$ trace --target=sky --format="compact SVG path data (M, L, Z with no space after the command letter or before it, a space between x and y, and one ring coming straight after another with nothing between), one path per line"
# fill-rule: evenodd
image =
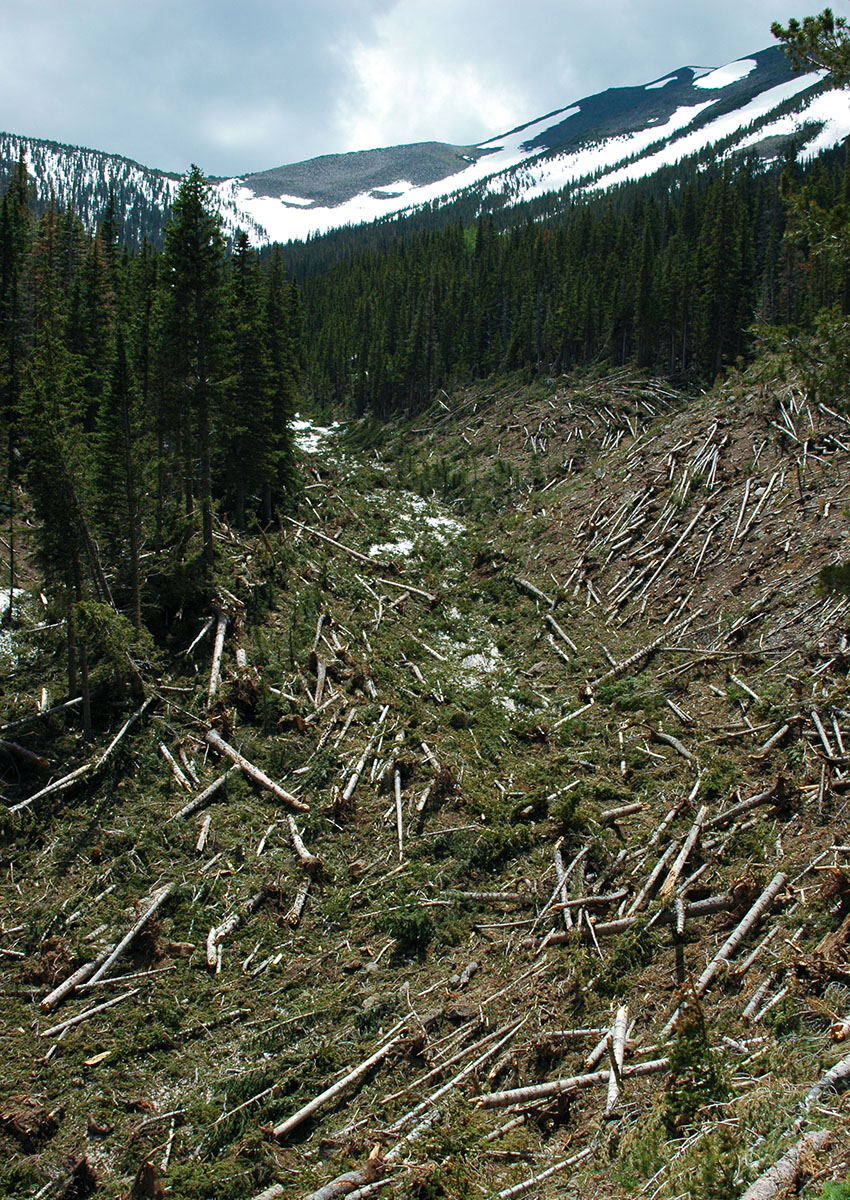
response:
M121 154L150 167L182 173L194 162L208 175L231 177L323 155L426 140L473 145L607 87L646 83L684 65L718 66L773 44L770 22L821 10L822 5L788 0L237 0L4 0L0 4L0 130Z

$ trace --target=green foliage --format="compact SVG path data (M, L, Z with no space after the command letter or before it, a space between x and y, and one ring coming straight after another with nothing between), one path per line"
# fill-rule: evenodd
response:
M381 930L398 941L397 952L402 955L423 956L435 935L435 922L431 910L413 901L385 914L381 921Z
M827 70L835 87L845 87L850 81L850 32L846 18L840 17L836 18L829 7L817 16L807 16L801 22L794 18L790 19L787 28L775 21L771 27L771 32L783 45L796 71Z
M824 1183L817 1200L850 1200L850 1182L842 1181L833 1181Z
M821 569L818 579L819 585L824 592L841 594L843 595L850 594L850 562L836 564L829 564Z
M687 994L677 1023L674 1043L670 1053L670 1079L666 1090L663 1120L669 1136L681 1135L692 1127L702 1109L725 1098L729 1090L723 1070L715 1052L710 1045L704 1011L698 997L692 991Z

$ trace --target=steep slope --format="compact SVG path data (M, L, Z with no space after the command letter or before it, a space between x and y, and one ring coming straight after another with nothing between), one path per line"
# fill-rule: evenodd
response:
M209 702L209 641L197 641L206 614L177 613L159 668L143 667L151 702L103 764L50 791L43 786L98 756L139 704L102 691L95 757L66 713L35 717L41 687L57 688L50 630L27 634L5 688L12 724L2 730L7 826L1 873L9 1095L1 1110L4 1187L9 1194L124 1194L145 1161L179 1197L306 1197L333 1178L348 1178L327 1195L555 1197L628 1197L648 1183L657 1198L736 1196L805 1132L832 1128L832 1142L805 1161L819 1178L843 1178L848 1119L838 1103L808 1090L842 1054L848 1011L847 721L848 597L818 591L820 568L847 559L848 421L789 384L767 386L753 374L698 398L623 373L521 387L509 381L442 398L414 429L300 427L307 497L301 522L253 542L218 528L222 576L216 607L230 615L221 685ZM50 1013L38 1009L51 987L117 944L157 900L157 910L98 983L81 986ZM214 793L206 788L227 771L222 738L286 790L275 795L235 773ZM607 1029L624 1078L605 1120ZM762 896L762 911L706 977L705 970ZM673 1038L669 1021L684 1002L687 1017ZM181 783L161 747L197 782Z
M479 211L576 188L608 188L719 145L724 155L745 149L769 159L785 152L792 143L805 158L842 141L850 132L850 101L844 92L829 92L819 74L794 75L781 49L775 46L718 69L684 67L644 86L611 88L474 146L455 146L436 141L346 154L332 154L231 179L211 181L227 234L245 228L255 242L302 240L327 231L473 196ZM98 218L112 189L130 242L158 238L179 180L118 157L7 134L0 136L0 185L22 152L28 158L40 205L54 195L60 204L75 207L89 226Z

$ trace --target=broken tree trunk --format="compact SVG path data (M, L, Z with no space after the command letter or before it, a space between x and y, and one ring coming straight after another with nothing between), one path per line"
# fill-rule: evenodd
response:
M733 955L740 944L768 909L773 901L785 886L788 877L782 872L778 872L715 956L708 964L694 986L694 991L697 996L702 996L721 967ZM678 1006L662 1031L661 1040L667 1038L673 1030L681 1010Z
M207 743L212 746L236 764L242 772L260 786L274 795L295 810L301 812L309 811L308 806L286 791L273 781L269 777L226 742L215 730L209 730L204 737Z
M618 1102L623 1070L627 1027L628 1023L628 1006L619 1006L612 1030L606 1041L611 1063L606 1104L606 1117L610 1117Z
M92 974L104 963L111 953L111 947L107 947L91 962L82 965L40 1001L40 1007L45 1013L60 1003L65 997L73 992L81 984L87 981Z
M239 768L234 765L223 775L219 777L192 800L171 817L169 821L188 817L208 803L225 785L228 779Z
M138 994L140 988L136 988L119 996L95 1006L46 1030L40 1032L39 1037L47 1037L56 1035L86 1020L91 1016L113 1007L124 1000Z
M701 608L676 626L661 635L610 670L593 680L585 684L583 691L586 696L592 696L593 692L603 683L615 679L632 668L647 659L666 642L671 642L676 635L681 632L703 612Z
M555 1080L542 1084L482 1095L473 1098L476 1105L483 1108L504 1107L546 1097L554 1097L585 1088L608 1085L610 1071L606 1070ZM623 1078L637 1077L666 1071L671 1063L667 1057L625 1067L621 1073Z
M96 982L104 976L112 965L127 948L149 920L174 890L174 884L168 884L155 892L147 909L123 938L117 944L103 963L87 982L92 983Z
M847 1056L836 1064L810 1089L805 1098L803 1106L806 1110L826 1092L836 1092L847 1087L850 1082L850 1056Z
M832 1134L827 1130L817 1130L806 1134L783 1156L751 1185L743 1195L741 1200L773 1200L788 1193L789 1189L793 1189L801 1174L807 1173L808 1158L825 1149Z
M132 726L155 702L156 697L149 697L136 712L127 720L99 758L90 760L72 772L42 789L38 792L8 809L11 814L26 809L36 801L53 794L58 794L71 788L82 778L96 775L108 761L123 738Z
M401 1035L396 1035L387 1042L368 1058L359 1064L333 1085L278 1125L273 1128L274 1138L282 1138L315 1113L332 1101L350 1086L360 1080L371 1068L379 1063L390 1054L395 1047L403 1040Z
M212 927L208 935L206 945L206 959L209 969L217 971L220 963L220 944L226 936L233 932L244 920L258 909L266 897L266 892L262 891L255 894L246 902L242 908L229 916L221 925Z
M226 630L229 620L229 614L225 609L219 608L217 612L217 623L208 689L207 707L211 705L217 693L220 681L221 662L223 651Z

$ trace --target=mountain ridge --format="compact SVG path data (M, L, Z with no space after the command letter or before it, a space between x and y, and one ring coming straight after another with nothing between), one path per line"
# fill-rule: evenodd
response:
M768 160L784 153L793 142L802 157L810 157L850 136L850 97L828 89L823 73L795 74L780 47L770 47L720 67L683 66L644 85L607 88L473 145L460 145L433 140L345 153L331 153L230 178L210 177L211 194L229 238L243 228L255 244L306 240L334 229L446 205L461 196L475 195L482 214L498 203L514 205L542 195L608 188L647 175L722 141L725 155L747 150ZM53 196L61 207L73 207L89 229L95 224L113 191L126 242L159 241L181 178L116 155L3 132L0 136L0 187L22 153L28 159L39 205L45 206Z

